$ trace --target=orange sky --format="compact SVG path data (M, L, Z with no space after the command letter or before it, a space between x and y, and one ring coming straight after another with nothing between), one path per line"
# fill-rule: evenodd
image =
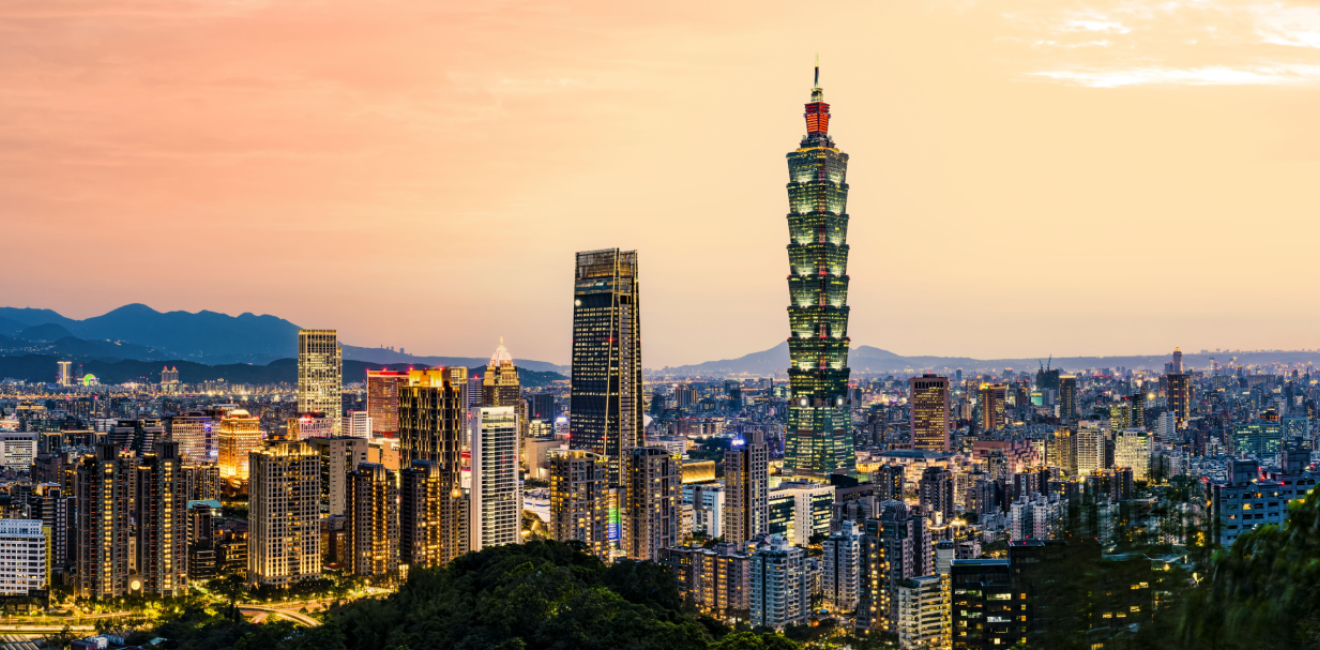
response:
M485 355L502 334L515 357L568 361L573 251L615 246L640 249L645 365L655 367L736 356L772 346L787 337L785 158L804 132L801 116L817 51L836 141L850 156L852 342L902 353L992 357L1165 352L1174 348L1320 348L1307 252L1317 239L1320 84L1320 2L1069 2L1061 0L802 2L540 2L169 0L10 0L0 5L0 211L4 220L3 304L52 308L81 319L133 301L169 310L272 313L309 327L337 328L348 344L402 346L415 353Z

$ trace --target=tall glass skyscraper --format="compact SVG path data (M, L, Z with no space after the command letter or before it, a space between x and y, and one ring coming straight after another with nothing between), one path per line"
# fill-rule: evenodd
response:
M608 249L576 253L570 411L570 447L604 455L608 460L610 486L620 485L620 459L625 450L644 445L641 354L637 252Z
M342 400L342 351L337 344L337 334L335 330L304 330L299 331L298 347L299 351L298 372L298 408L300 413L320 413L330 420L334 436L341 436Z
M807 132L798 149L788 154L790 212L787 217L791 240L788 249L791 273L788 279L791 303L788 308L791 331L789 340L791 396L784 469L795 475L822 478L840 471L852 473L856 466L850 416L848 352L847 259L846 169L849 156L837 149L828 133L829 105L824 102L817 66L815 86L805 112Z

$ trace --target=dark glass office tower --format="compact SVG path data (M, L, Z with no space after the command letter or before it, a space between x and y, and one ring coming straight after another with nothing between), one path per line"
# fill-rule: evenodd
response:
M620 458L624 450L644 446L641 352L637 252L607 249L578 253L575 276L570 415L570 448L595 452L608 458L610 486L620 485Z
M795 475L822 478L836 472L852 473L856 465L850 418L847 321L849 310L846 304L848 281L846 271L848 252L846 203L848 187L845 181L848 156L837 149L828 133L829 105L823 102L818 66L810 104L806 104L807 133L798 149L788 154L790 212L787 217L791 241L788 247L791 273L788 279L791 303L788 308L791 331L789 340L791 397L784 469Z

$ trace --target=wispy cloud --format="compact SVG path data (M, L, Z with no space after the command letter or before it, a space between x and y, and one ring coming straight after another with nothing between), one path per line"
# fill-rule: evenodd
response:
M1025 77L1099 88L1111 88L1138 85L1175 86L1236 85L1273 86L1299 86L1320 85L1320 32L1320 7L1295 0L1263 3L1251 0L1174 0L1156 3L1116 0L1109 2L1036 6L1004 14L1009 24L1037 48L1050 48L1057 53L1050 62L1028 61Z
M1210 66L1195 68L1145 67L1140 68L1099 70L1056 70L1031 73L1033 76L1085 86L1100 88L1111 88L1140 85L1172 86L1181 85L1199 86L1222 85L1245 85L1282 86L1305 85L1320 82L1320 65L1301 66L1297 65L1251 68L1237 68L1222 66Z

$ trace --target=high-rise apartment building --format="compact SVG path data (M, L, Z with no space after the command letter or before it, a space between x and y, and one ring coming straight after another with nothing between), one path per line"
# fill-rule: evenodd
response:
M337 343L337 334L335 330L304 330L299 331L298 347L299 351L298 366L298 409L300 413L319 413L332 420L333 436L341 435L340 419L342 415L342 352Z
M1179 428L1184 427L1190 418L1191 396L1190 376L1183 374L1171 374L1166 377L1168 388L1168 402L1169 408L1175 415L1176 423Z
M558 414L558 410L554 394L546 392L528 394L527 399L527 416L529 420L537 420L548 423L552 423Z
M695 545L663 548L658 562L668 567L678 580L681 594L694 605L698 611L722 619L733 618L750 619L751 559L745 554L745 546L731 543L716 543L711 549Z
M948 452L950 443L949 402L949 378L926 374L919 378L915 377L909 379L911 412L911 444L914 449Z
M636 560L656 560L660 549L680 543L681 491L682 470L680 457L662 448L646 447L636 447L626 450L621 474L625 481L622 487L622 546L627 557Z
M805 624L810 610L810 593L805 549L792 545L780 535L771 535L765 544L759 546L751 559L751 594L749 599L751 624L779 630L790 624Z
M922 477L919 482L919 498L923 511L927 514L938 515L940 523L945 524L953 521L955 513L954 483L953 474L950 470L940 467L927 467L923 472Z
M873 481L876 486L876 496L878 501L895 500L903 500L905 492L905 468L901 465L886 464L879 467L873 474Z
M349 473L357 470L360 465L367 462L370 456L370 445L367 439L346 436L309 438L302 440L313 449L319 457L320 488L318 509L321 517L341 516L347 514L348 510Z
M1150 464L1150 450L1149 437L1144 429L1131 428L1116 434L1114 444L1114 466L1132 469L1134 480L1143 481L1148 479Z
M459 471L432 461L417 459L401 470L400 527L400 562L411 567L439 567L467 552L469 543L468 534L468 501L461 488Z
M609 546L607 522L607 508L609 503L608 462L603 456L590 452L575 450L552 451L549 457L550 473L550 528L552 537L560 542L577 541L584 545L587 552L605 561L609 556Z
M1106 460L1106 438L1104 429L1101 423L1096 421L1082 421L1075 436L1076 442L1076 458L1077 474L1083 476L1108 467Z
M1130 403L1126 401L1122 401L1111 405L1109 408L1109 428L1111 432L1119 432L1136 425L1131 424L1132 416Z
M470 549L474 551L497 545L521 543L522 496L520 478L520 437L518 429L518 409L514 406L499 407L483 407L476 410L471 442Z
M399 449L401 466L410 465L413 460L425 460L439 463L444 468L457 472L461 464L461 453L465 444L467 408L466 371L459 377L448 369L410 370L408 386L401 388L399 394Z
M1074 421L1077 417L1078 409L1077 381L1075 376L1060 376L1059 381L1059 417L1061 421L1066 423Z
M744 543L758 534L769 532L769 453L762 430L755 429L748 432L745 438L734 440L729 450L725 451L724 478L725 496L722 520L724 541L739 544Z
M314 446L301 442L275 442L250 453L250 482L248 574L248 585L286 585L320 578L322 566L319 505L320 483L320 456Z
M383 369L381 370L367 370L367 413L371 422L373 437L396 438L399 425L399 393L408 383L408 373Z
M1001 384L981 384L979 393L980 426L983 431L998 430L1006 425L1005 403L1007 388Z
M136 482L137 569L144 593L167 597L182 595L187 592L187 496L178 444L171 441L157 442L155 451L142 456L138 464Z
M934 648L949 648L951 619L950 596L945 589L943 579L938 575L926 575L911 578L900 582L895 591L898 615L897 633L900 648L904 650L922 650Z
M861 594L863 557L866 547L864 538L856 523L851 521L843 521L838 532L830 535L823 543L822 581L824 594L823 601L824 607L837 615L846 615L855 611L859 605Z
M348 474L347 509L348 515L349 569L354 575L372 577L384 576L398 571L400 538L398 504L398 484L394 473L377 463L363 463Z
M863 571L862 601L857 614L859 627L893 633L897 632L898 605L896 595L897 586L906 579L933 573L933 552L930 533L925 517L919 507L910 508L901 501L888 501L881 504L878 516L865 521L866 556Z
M513 407L517 413L519 425L519 437L526 437L528 428L526 404L522 397L518 368L514 365L511 355L505 347L501 338L500 344L492 356L482 378L481 407Z
M61 387L70 387L74 385L74 381L71 370L72 361L57 361L58 371L58 385Z
M51 584L49 555L50 545L42 520L0 519L0 557L5 558L0 564L0 596L28 596L39 590L48 589Z
M249 453L260 447L261 441L260 419L250 415L245 409L232 410L220 420L217 437L219 449L219 467L223 478L241 481L249 478Z
M1183 354L1179 347L1175 347L1175 350L1172 355L1172 374L1184 374L1183 359Z
M847 263L849 249L845 240L849 218L846 209L848 189L846 178L848 155L836 148L829 132L829 104L824 102L817 66L815 84L805 113L807 132L798 149L787 155L790 178L788 193L790 211L787 218L789 228L790 294L790 395L784 468L787 474L821 478L838 472L853 473L856 464L850 416L848 349Z
M130 517L134 494L136 464L133 456L120 452L114 444L97 444L94 454L84 456L76 471L77 510L78 516L77 572L80 596L84 598L113 598L126 595L128 586L131 521Z
M621 460L631 448L645 446L637 252L608 249L577 253L576 257L570 409L570 446L604 455L610 464L610 485L619 485L628 479L621 476Z

